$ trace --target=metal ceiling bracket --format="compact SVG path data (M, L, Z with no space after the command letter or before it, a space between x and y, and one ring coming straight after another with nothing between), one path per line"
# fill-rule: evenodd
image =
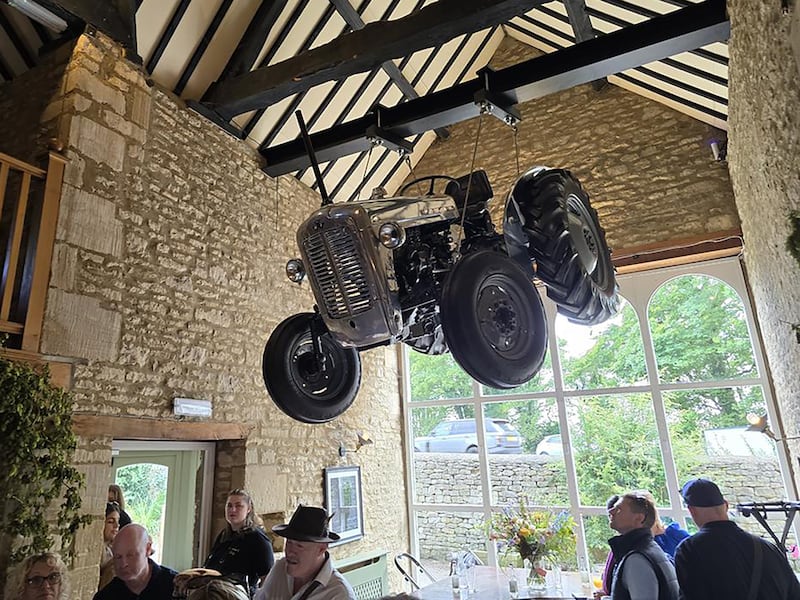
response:
M402 155L406 153L410 153L413 149L413 144L409 141L384 129L377 125L373 124L366 128L366 137L372 146L380 146L392 151L397 152Z
M726 0L707 0L593 39L498 70L488 75L491 86L486 85L487 75L380 111L380 119L373 113L312 134L311 138L319 161L323 163L370 148L365 133L370 125L378 123L382 137L388 132L402 139L478 116L481 109L476 103L476 94L487 89L501 98L486 96L487 101L506 110L510 106L541 97L715 42L727 40L730 34L730 22L726 16ZM308 167L301 139L258 150L266 160L265 171L273 177Z
M478 73L484 82L484 87L474 94L474 102L479 108L481 114L489 114L497 118L510 127L515 127L521 120L521 115L519 111L516 107L516 102L513 96L492 91L491 84L492 75L494 72L491 68L487 68Z

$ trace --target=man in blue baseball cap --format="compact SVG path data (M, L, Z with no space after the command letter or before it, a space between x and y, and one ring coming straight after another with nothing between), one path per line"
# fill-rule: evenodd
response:
M677 549L675 560L681 600L720 600L726 598L745 600L792 600L800 598L800 584L791 569L782 549L767 541L744 531L728 518L728 504L717 485L707 478L690 479L682 488L681 494L692 518L700 529L696 534L682 541Z

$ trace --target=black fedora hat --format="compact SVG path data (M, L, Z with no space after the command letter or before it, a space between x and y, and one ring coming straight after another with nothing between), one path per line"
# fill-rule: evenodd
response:
M319 507L305 506L300 504L287 524L280 524L272 527L272 531L278 535L292 540L325 543L336 541L341 537L337 534L328 530L328 522L330 518L324 509Z

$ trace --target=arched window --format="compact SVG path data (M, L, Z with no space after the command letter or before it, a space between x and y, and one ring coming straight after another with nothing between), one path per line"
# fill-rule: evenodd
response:
M430 357L406 351L405 386L413 550L429 564L446 566L449 552L467 547L484 554L491 565L498 557L482 526L492 514L524 499L533 508L568 509L580 526L575 559L561 566L571 570L582 564L597 572L607 553L608 530L605 503L609 495L642 488L652 491L662 517L691 527L679 496L680 485L690 477L705 476L719 480L731 503L788 498L782 474L788 471L782 450L762 434L744 431L748 412L776 416L739 262L736 258L619 276L620 290L625 299L618 315L597 327L576 326L557 314L556 307L545 299L550 337L546 364L532 382L512 390L489 390L462 373L450 356ZM758 532L757 523L744 523Z

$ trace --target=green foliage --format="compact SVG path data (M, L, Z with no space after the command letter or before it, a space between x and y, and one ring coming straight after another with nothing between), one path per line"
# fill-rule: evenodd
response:
M409 357L412 401L470 397L472 393L472 385L470 377L458 366L450 353L436 356L427 355L410 350Z
M69 556L72 552L72 542L77 529L91 520L89 515L80 516L81 500L80 491L85 477L71 464L76 441L71 425L72 399L69 393L50 384L48 369L36 369L26 363L12 361L0 356L0 437L3 441L0 451L0 495L6 502L0 525L0 530L11 537L20 536L20 540L11 556L13 562L27 555L52 549L54 532L61 536L62 550ZM48 521L48 509L53 501L58 499L62 500L54 528Z
M143 525L154 539L160 539L162 522L166 501L168 468L164 466L150 463L138 463L119 468L116 477L116 483L124 490L126 503L125 508L133 522Z

